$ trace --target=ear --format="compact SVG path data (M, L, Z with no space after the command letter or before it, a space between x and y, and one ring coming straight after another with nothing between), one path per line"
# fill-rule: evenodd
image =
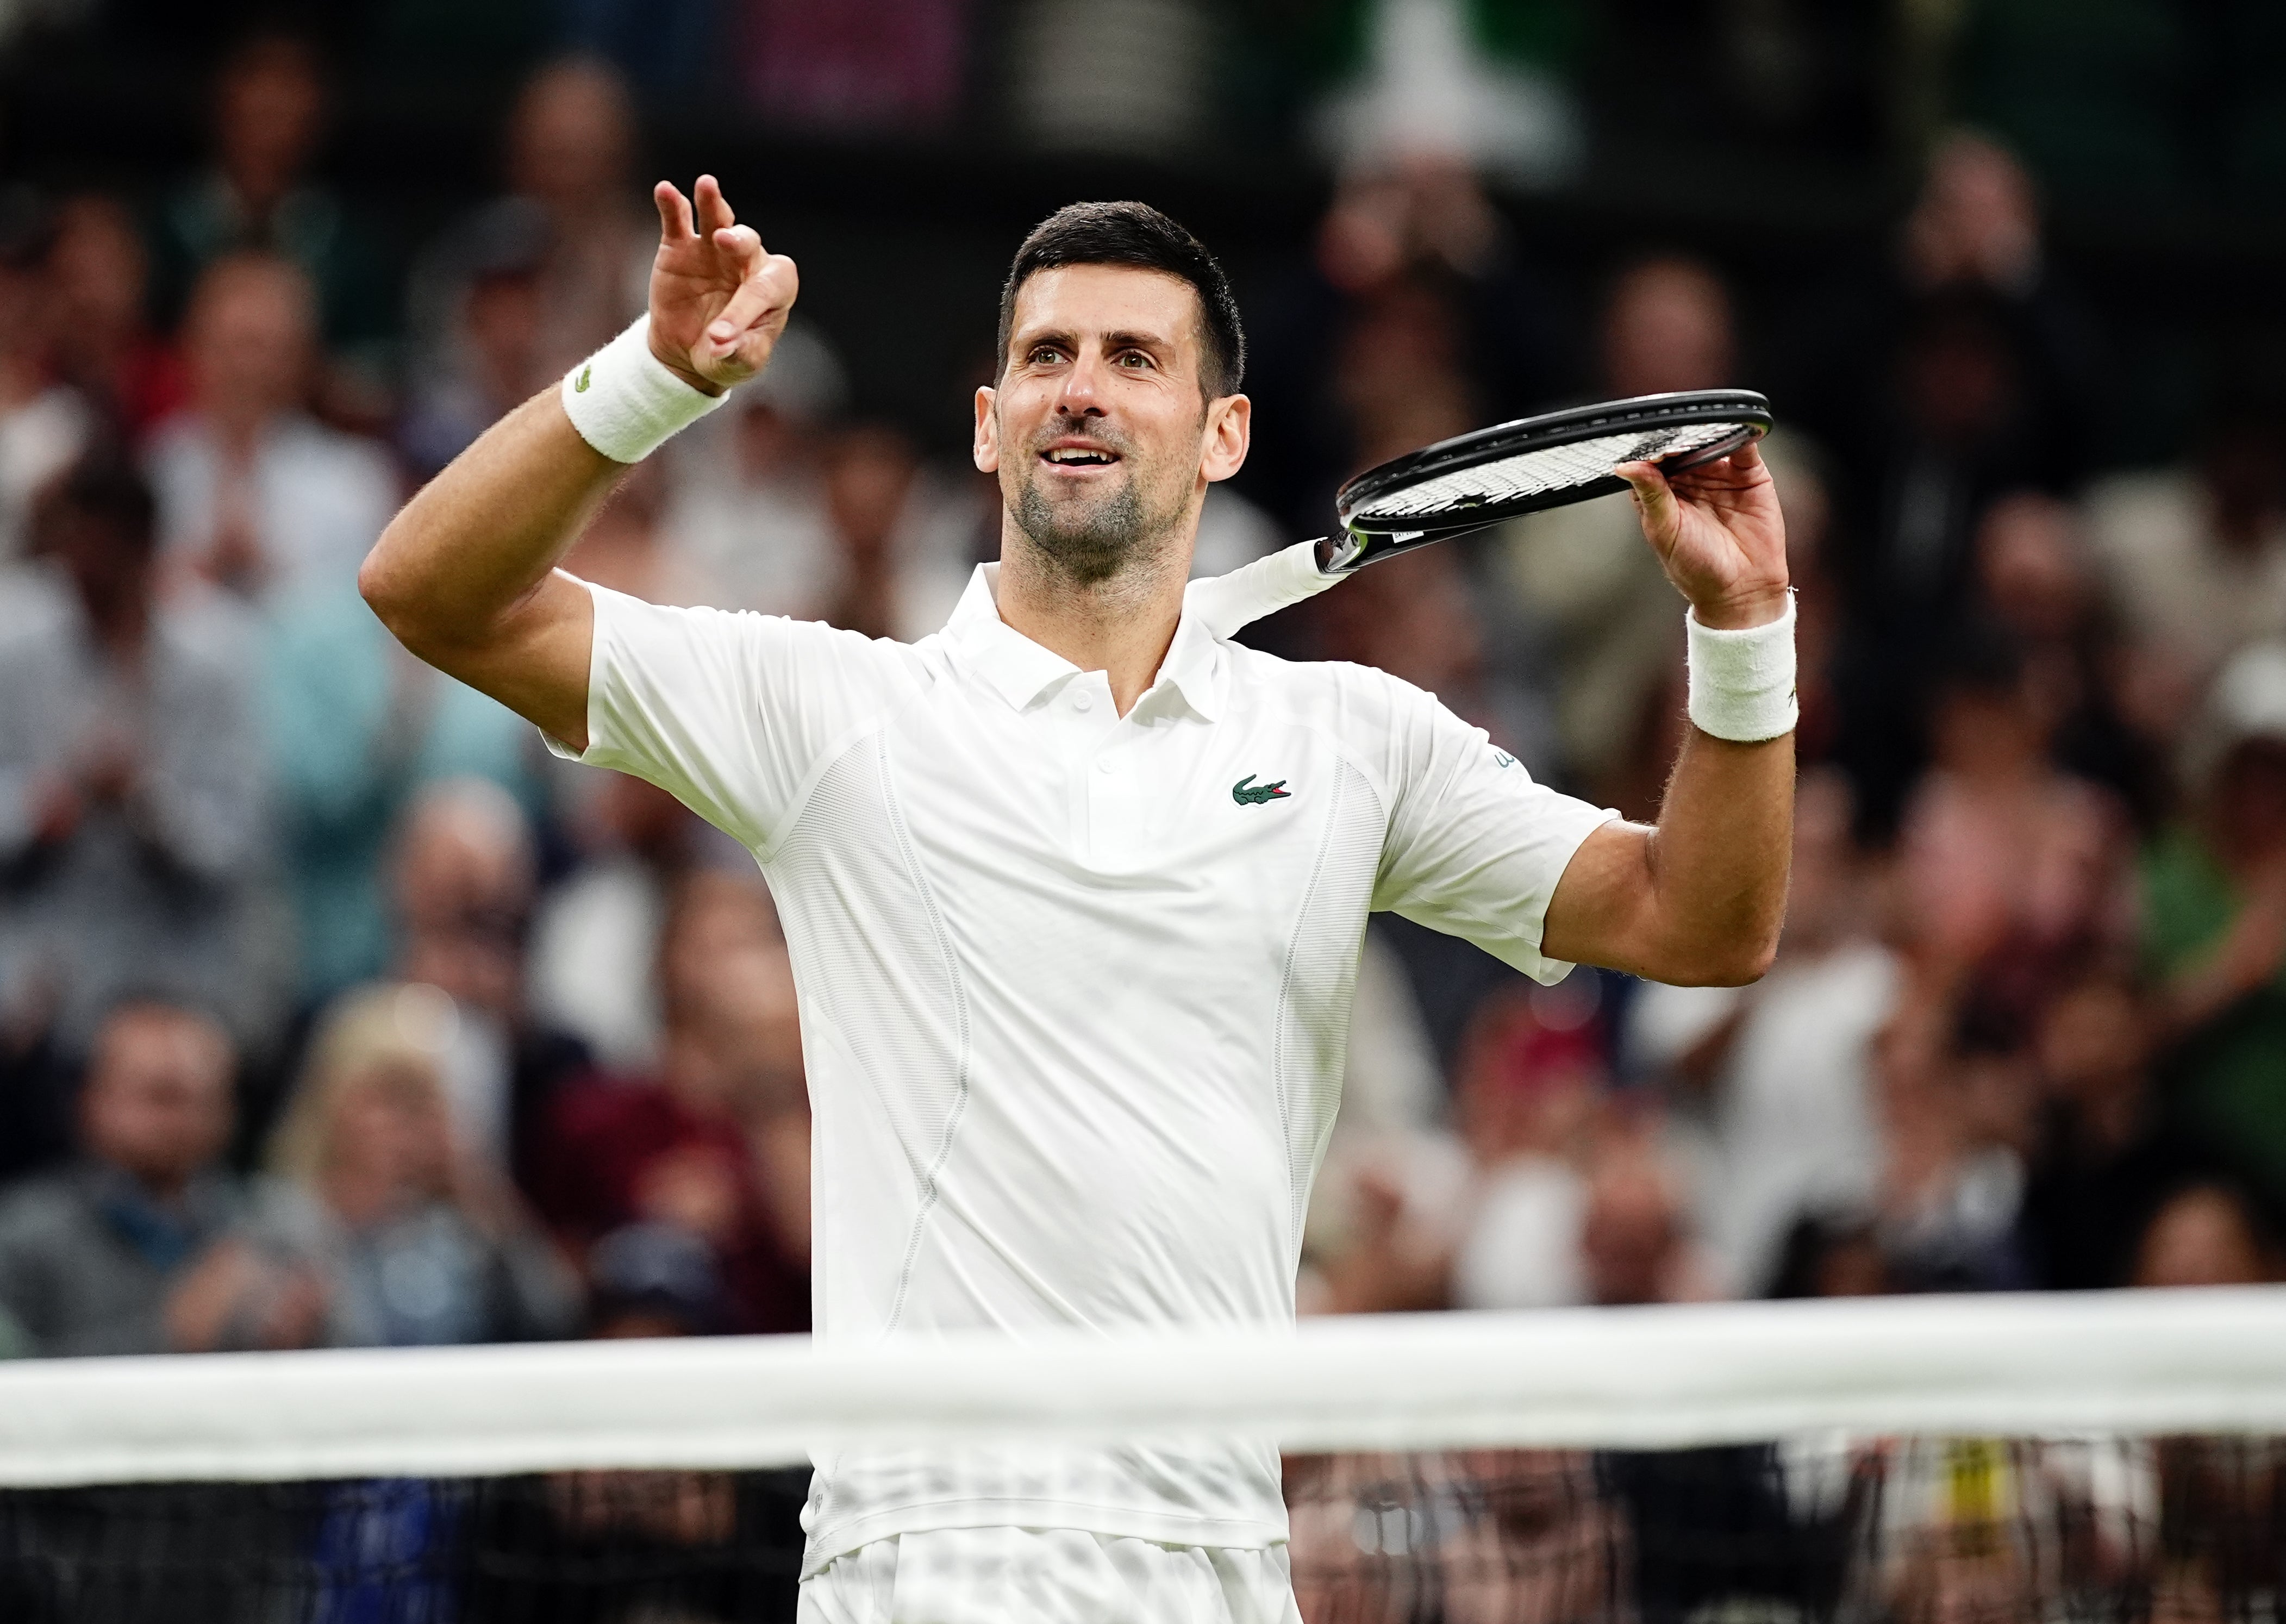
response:
M1241 469L1250 445L1250 398L1242 393L1215 400L1210 405L1202 455L1202 473L1210 483L1226 480Z
M999 460L998 429L996 411L997 391L990 386L981 386L976 390L974 399L975 419L972 453L974 465L981 472L997 473Z

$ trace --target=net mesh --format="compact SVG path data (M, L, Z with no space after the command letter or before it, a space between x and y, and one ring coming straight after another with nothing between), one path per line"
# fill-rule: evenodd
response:
M1478 1450L1289 1456L1285 1471L1296 1596L1306 1624L1587 1624L1593 1621L2178 1620L2274 1620L2286 1586L2286 1448L2276 1439L2211 1438L2145 1440L1865 1439L1667 1451ZM587 1471L489 1478L89 1486L0 1492L0 1616L28 1624L236 1624L244 1620L618 1620L631 1624L794 1618L806 1471Z
M1352 522L1435 521L1465 514L1472 509L1524 501L1609 479L1620 463L1687 454L1738 434L1743 422L1696 422L1597 437L1528 452L1482 465L1455 470L1368 499L1350 516Z
M1283 1456L1295 1596L1306 1624L1675 1624L2278 1620L2286 1590L2286 1307L2271 1294L2227 1294L2222 1313L2187 1301L2028 1313L1931 1306L1922 1347L1955 1336L2014 1339L1948 1367L1896 1333L1911 1317L1613 1315L1608 1331L1562 1316L1515 1316L1495 1334L1453 1323L1277 1344L1295 1393L1279 1403L1227 1345L1029 1362L1003 1356L998 1390L960 1360L932 1351L868 1365L791 1344L564 1348L520 1362L406 1355L75 1362L0 1371L0 1619L27 1622L613 1620L648 1624L795 1618L808 1473L758 1418L849 1439L1205 1433L1259 1416L1316 1440ZM437 1418L438 1395L462 1388L493 1411L493 1439L468 1439L468 1410ZM1739 1436L1809 1387L1819 1422ZM1102 1394L1149 1368L1173 1374L1108 1421ZM2221 1421L2199 1431L2060 1424L2121 1416ZM1451 1394L1494 1368L1512 1373L1512 1400L1484 1384L1455 1411ZM314 1401L331 1383L352 1417L329 1430ZM1635 1395L1627 1411L1598 1405L1612 1370ZM710 1384L744 1374L757 1392L735 1403ZM2025 1413L2021 1431L1952 1424ZM195 1480L136 1481L138 1452L162 1475ZM2048 1372L2038 1415L2025 1372ZM1734 1366L1720 1382L1703 1379L1709 1358ZM1383 1447L1317 1447L1346 1435ZM1593 1359L1575 1384L1549 1377Z

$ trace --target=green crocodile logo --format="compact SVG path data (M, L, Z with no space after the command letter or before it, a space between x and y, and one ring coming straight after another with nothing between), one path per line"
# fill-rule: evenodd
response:
M586 392L590 387L592 367L584 365L574 384L575 392Z
M1232 787L1234 801L1240 805L1263 804L1277 799L1289 798L1289 793L1284 787L1286 779L1265 784L1255 784L1253 774L1249 774Z

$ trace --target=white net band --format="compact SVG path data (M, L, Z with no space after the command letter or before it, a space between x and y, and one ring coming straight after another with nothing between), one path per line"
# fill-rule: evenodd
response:
M1295 1336L1204 1336L1142 1339L951 1340L862 1350L826 1350L800 1338L621 1342L464 1349L40 1361L0 1368L0 1486L493 1475L587 1468L737 1468L801 1464L814 1449L1030 1440L1128 1441L1203 1433L1272 1435L1289 1453L1510 1447L1653 1449L1812 1436L2040 1437L2286 1432L2286 1289L1735 1305L1509 1315L1398 1316L1309 1322Z

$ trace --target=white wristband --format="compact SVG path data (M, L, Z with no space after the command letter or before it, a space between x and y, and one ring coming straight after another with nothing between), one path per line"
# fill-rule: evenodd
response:
M640 461L677 431L724 404L729 393L710 395L691 386L661 362L650 350L647 313L568 374L563 381L559 397L574 427L588 444L606 457L626 464Z
M1701 625L1693 612L1686 611L1690 720L1698 729L1714 737L1735 742L1762 742L1792 732L1800 716L1796 689L1795 612L1793 594L1789 590L1782 615L1767 624L1741 629L1716 629Z

